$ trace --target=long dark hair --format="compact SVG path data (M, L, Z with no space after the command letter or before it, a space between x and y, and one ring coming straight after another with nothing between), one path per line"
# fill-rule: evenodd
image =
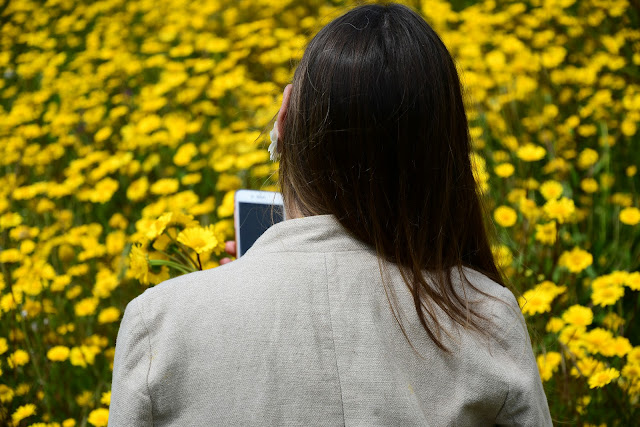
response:
M379 259L389 260L399 266L404 280L411 290L420 322L434 343L443 350L449 351L442 338L443 329L435 313L438 307L457 324L485 333L481 325L482 315L474 310L455 290L449 272L455 266L464 278L463 265L478 271L504 286L491 251L481 205L471 167L468 126L459 79L453 60L439 36L419 15L402 4L359 6L329 23L310 42L294 74L291 97L280 138L281 155L280 182L286 206L295 206L303 216L333 214L350 233L375 248ZM433 283L429 283L426 272L430 273Z

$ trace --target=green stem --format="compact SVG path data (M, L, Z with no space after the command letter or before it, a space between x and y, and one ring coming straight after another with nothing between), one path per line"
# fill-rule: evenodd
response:
M22 315L22 307L21 305L19 316L22 317L21 325L22 331L24 335L25 341L30 357L33 366L40 385L45 393L44 403L47 410L47 413L51 414L51 409L49 399L49 397L46 392L46 382L43 377L39 367L35 356L38 354L33 347L29 338L29 335L26 324L25 319Z
M196 264L195 259L194 261L188 253L188 252L179 251L178 253L183 256L190 261L195 268L198 268L198 264ZM170 235L167 232L167 234L172 241L173 242L179 247L181 248L185 248L185 246L179 242Z
M181 264L177 263L173 261L165 260L150 260L149 262L151 266L160 265L165 265L171 267L184 273L190 273L194 271L196 270L189 270L188 268Z
M160 250L157 251L161 253L171 259L170 260L183 265L188 269L188 265L186 265L182 264L182 262L186 262L188 264L190 263L190 260L185 257L184 256L184 255L177 251L177 255L181 255L180 259L164 251ZM194 267L198 267L196 266L194 265Z

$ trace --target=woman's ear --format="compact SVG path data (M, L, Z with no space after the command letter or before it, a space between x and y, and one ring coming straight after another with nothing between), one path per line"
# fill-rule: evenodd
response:
M286 117L292 86L293 85L289 84L285 87L283 94L282 104L277 116L277 126L278 134L281 135L283 134L283 124Z

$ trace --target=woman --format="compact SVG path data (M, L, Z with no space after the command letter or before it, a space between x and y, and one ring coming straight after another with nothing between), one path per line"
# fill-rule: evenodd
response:
M525 324L513 294L505 288L492 256L470 163L468 127L457 72L447 49L426 22L407 7L392 4L360 6L329 23L311 40L290 84L285 90L277 121L281 187L289 220L273 225L242 258L221 267L174 278L148 290L128 304L117 339L109 426L166 425L388 425L551 425L550 415Z

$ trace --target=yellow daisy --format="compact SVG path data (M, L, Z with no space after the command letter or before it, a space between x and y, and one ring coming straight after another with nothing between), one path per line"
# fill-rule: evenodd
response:
M210 225L206 227L193 227L185 229L178 234L177 240L181 243L197 252L199 255L213 250L218 245L218 241L214 232L214 226Z

